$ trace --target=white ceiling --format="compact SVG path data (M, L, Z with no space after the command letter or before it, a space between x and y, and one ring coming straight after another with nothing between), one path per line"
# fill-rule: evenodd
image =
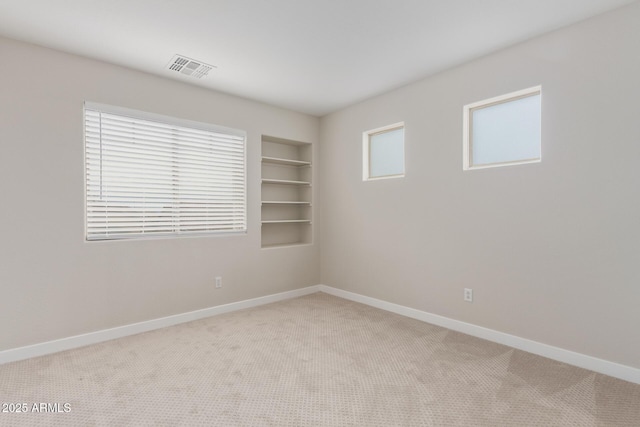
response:
M180 0L0 0L0 35L106 61L307 113L320 116L372 96L538 35L630 3L636 0ZM176 53L218 66L209 76L199 81L164 68Z

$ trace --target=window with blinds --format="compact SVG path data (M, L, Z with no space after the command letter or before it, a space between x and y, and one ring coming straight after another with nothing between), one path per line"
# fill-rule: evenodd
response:
M99 104L85 103L86 221L86 240L99 240L246 232L246 184L245 161L246 133L242 131Z

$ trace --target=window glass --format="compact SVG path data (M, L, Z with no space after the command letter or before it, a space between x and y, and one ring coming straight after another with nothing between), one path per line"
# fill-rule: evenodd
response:
M382 178L400 177L404 176L404 123L396 123L396 124L372 130L364 133L363 140L363 180Z
M465 107L465 113L468 117L468 128L464 130L467 134L465 140L465 169L512 164L536 162L541 160L541 96L539 88L535 88L531 93L519 93L513 96L508 95Z
M393 130L376 134L370 136L370 177L378 177L394 175L400 175L404 173L404 128Z

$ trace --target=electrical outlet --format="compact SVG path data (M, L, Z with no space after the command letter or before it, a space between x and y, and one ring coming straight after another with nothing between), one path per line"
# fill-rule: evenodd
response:
M471 302L473 301L473 290L469 288L464 288L464 301Z
M215 287L217 288L221 288L222 286L222 278L221 276L217 276L215 279Z

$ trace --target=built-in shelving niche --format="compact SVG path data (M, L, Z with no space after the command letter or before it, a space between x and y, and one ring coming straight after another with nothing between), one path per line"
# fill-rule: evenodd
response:
M261 204L262 247L267 248L303 244L308 244L312 242L312 145L308 143L267 136L262 136L262 191Z

